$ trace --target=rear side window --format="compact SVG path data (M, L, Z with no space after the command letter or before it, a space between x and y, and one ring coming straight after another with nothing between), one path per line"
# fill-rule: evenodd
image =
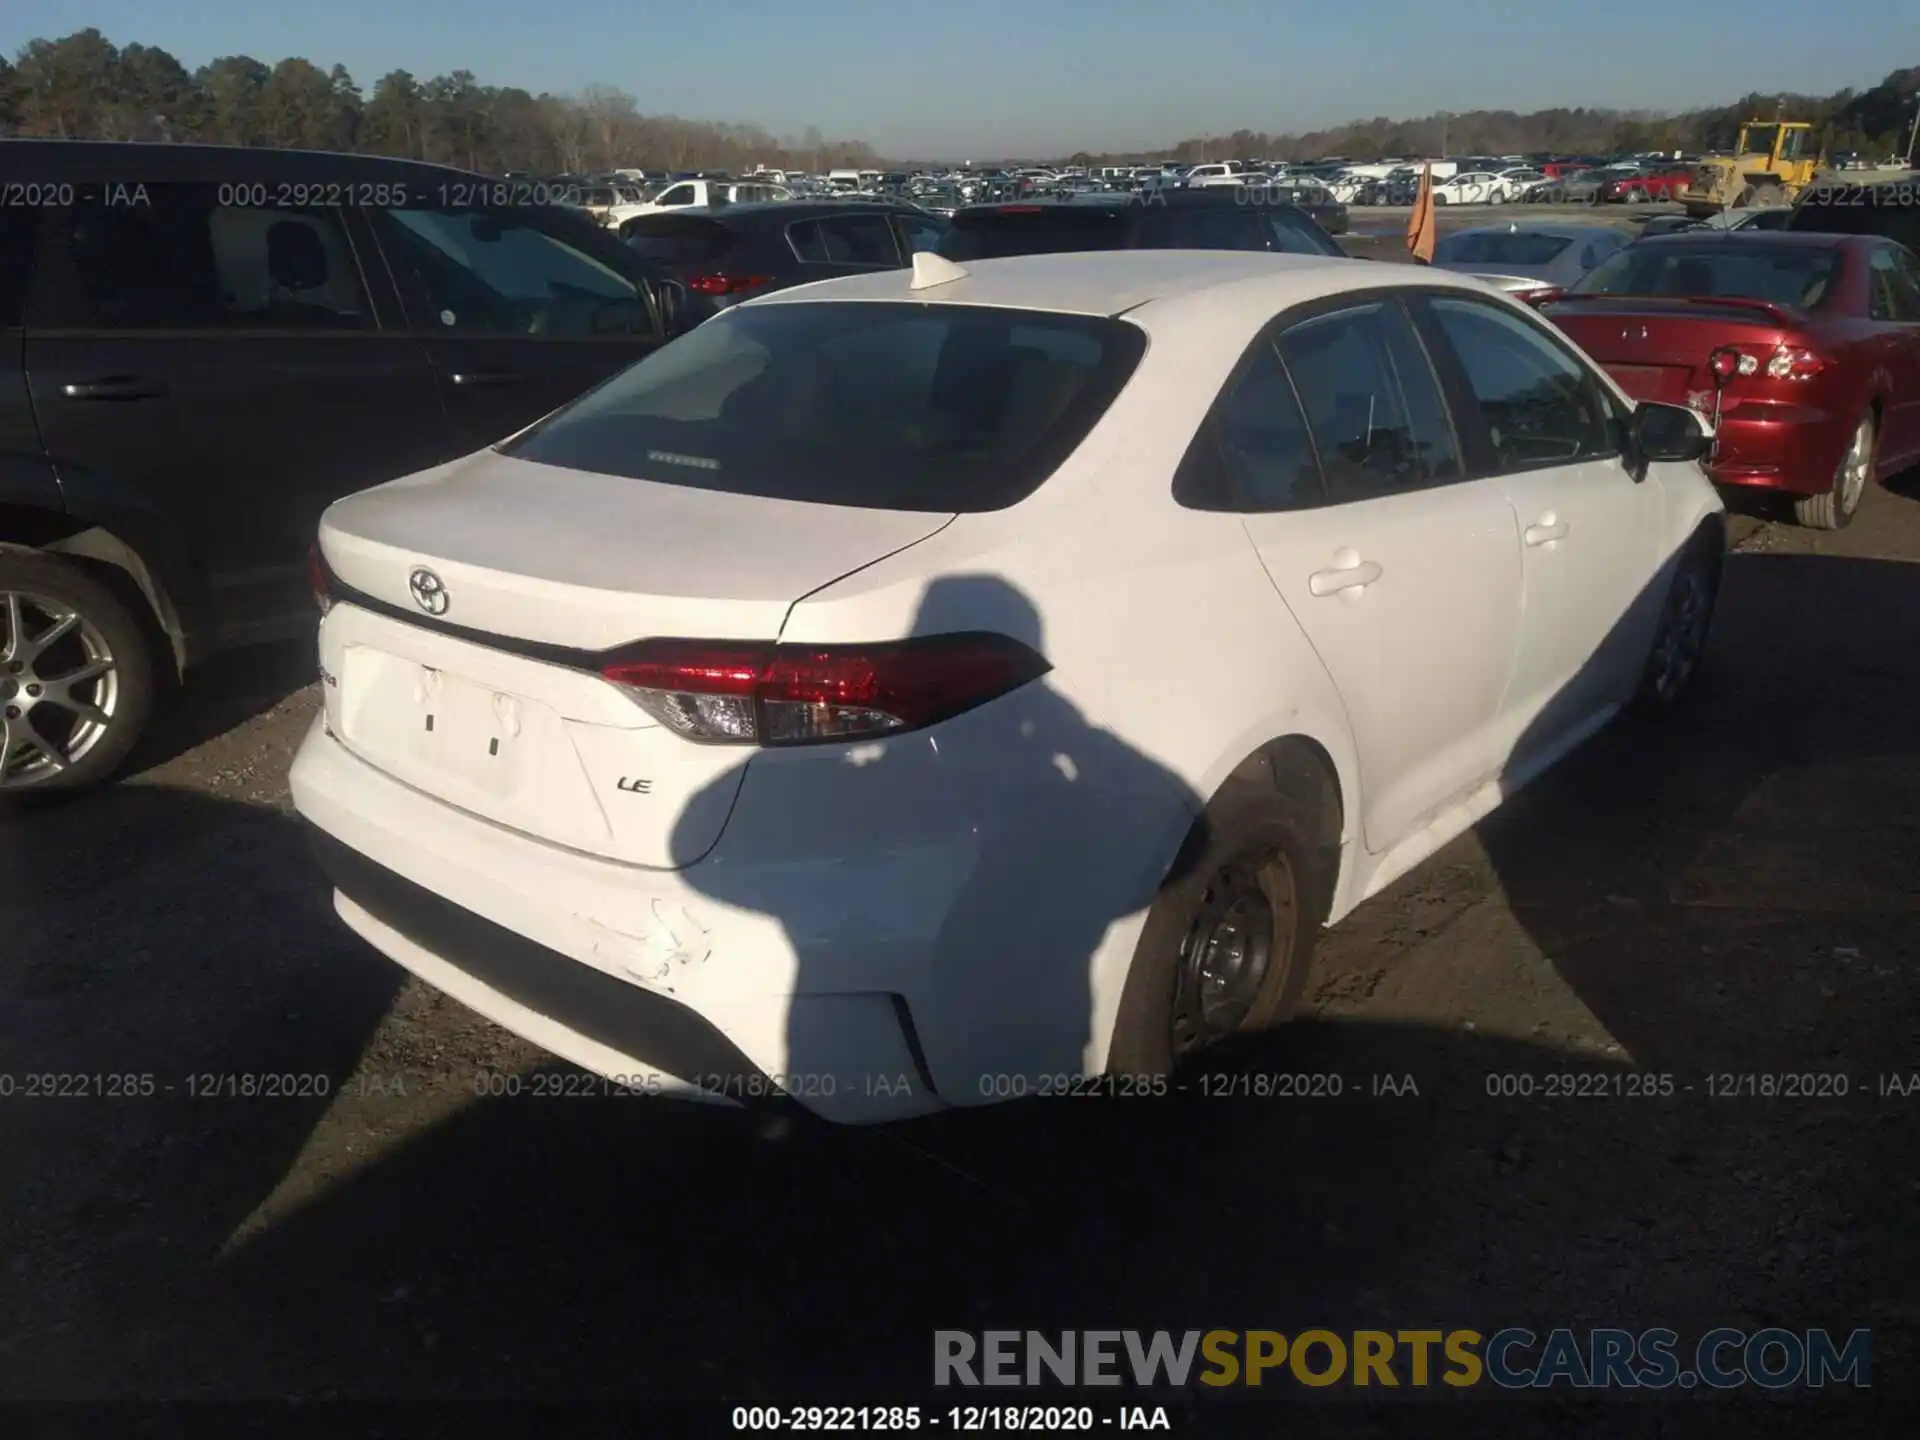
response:
M1346 258L1346 252L1329 236L1310 220L1300 214L1284 209L1269 209L1264 214L1273 238L1273 249L1283 253L1319 255Z
M506 453L540 463L708 490L867 508L936 512L985 512L1014 504L1038 488L1096 424L1139 361L1145 337L1131 324L1108 318L944 305L789 303L743 306L673 342L505 447Z
M1088 206L1079 211L1058 207L958 213L936 249L942 257L957 261L981 260L1025 255L1112 250L1123 246L1127 214L1118 207Z
M74 207L68 239L65 283L57 286L58 323L108 329L371 329L372 318L361 287L358 266L336 209L220 206L212 185L149 186L150 203L129 205L83 200Z
M1335 312L1294 325L1282 337L1279 348L1307 419L1330 497L1336 503L1368 499L1458 479L1462 470L1444 400L1423 349L1398 305L1375 303Z
M1317 457L1292 384L1272 347L1264 344L1249 368L1224 397L1216 413L1216 432L1224 466L1237 492L1241 508L1251 513L1300 509L1323 502L1324 497Z
M789 226L789 241L798 259L804 262L891 268L901 264L898 245L887 217L875 214L829 216Z

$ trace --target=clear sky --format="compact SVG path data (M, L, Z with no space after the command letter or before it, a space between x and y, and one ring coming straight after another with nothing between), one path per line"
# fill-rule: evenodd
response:
M1920 62L1920 3L1898 0L1462 0L947 0L684 0L647 4L594 0L402 0L17 0L0 7L0 48L96 25L114 42L158 44L193 68L222 53L344 64L363 86L395 67L422 77L465 67L484 82L561 93L599 82L633 93L642 112L761 124L778 136L818 126L825 135L867 140L886 154L948 159L1144 147L1235 129L1291 133L1384 114L1397 118L1478 108L1537 109L1559 104L1671 109L1730 102L1749 90L1816 93L1875 84L1890 70Z

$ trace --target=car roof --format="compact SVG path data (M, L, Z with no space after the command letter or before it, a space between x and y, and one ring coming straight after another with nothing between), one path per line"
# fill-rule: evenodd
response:
M1871 241L1880 237L1815 231L1773 230L1735 230L1713 227L1640 237L1635 245L1673 247L1732 241L1744 245L1793 246L1807 248L1833 248L1860 241Z
M872 214L916 216L927 214L915 206L879 201L820 200L808 198L795 200L739 202L715 207L680 207L655 214L691 213L721 223L787 223L829 215Z
M1519 222L1514 224L1485 226L1456 230L1441 238L1498 234L1510 234L1536 235L1577 240L1601 234L1618 235L1623 241L1630 237L1615 227L1597 224L1587 225Z
M12 178L41 178L70 183L151 184L274 181L321 183L417 176L427 183L493 179L472 172L430 162L335 152L220 145L149 142L0 138L0 173Z
M964 277L935 287L913 290L911 268L890 269L777 291L747 303L753 305L842 301L881 301L979 306L1114 317L1148 304L1167 307L1227 290L1244 291L1248 303L1269 313L1329 293L1399 282L1484 289L1470 280L1435 269L1331 257L1257 251L1211 251L1166 249L1055 253L963 262Z

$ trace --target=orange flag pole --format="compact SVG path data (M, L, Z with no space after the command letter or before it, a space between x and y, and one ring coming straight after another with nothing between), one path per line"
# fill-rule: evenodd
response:
M1409 219L1406 235L1407 249L1419 262L1431 264L1434 256L1437 236L1432 171L1429 163L1423 167L1412 213Z

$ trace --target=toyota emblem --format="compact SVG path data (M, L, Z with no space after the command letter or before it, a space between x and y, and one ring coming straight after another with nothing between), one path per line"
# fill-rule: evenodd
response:
M428 614L437 616L445 614L449 606L449 598L445 585L438 575L426 568L416 568L410 573L409 586L411 595L420 608Z

